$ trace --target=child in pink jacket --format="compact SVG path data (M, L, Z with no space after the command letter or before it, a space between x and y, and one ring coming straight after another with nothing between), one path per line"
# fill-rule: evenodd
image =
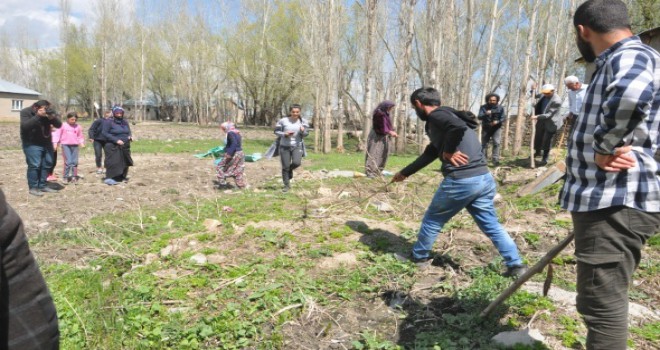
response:
M85 147L84 140L84 135L81 126L77 124L77 120L78 116L76 112L69 112L66 117L66 123L63 123L61 128L56 131L56 136L54 133L53 143L57 142L61 146L65 168L63 176L65 183L76 183L79 179L77 171L79 154L79 147Z

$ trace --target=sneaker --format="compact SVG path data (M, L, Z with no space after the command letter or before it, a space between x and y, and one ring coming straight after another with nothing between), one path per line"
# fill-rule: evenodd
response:
M118 183L118 182L111 178L106 178L104 181L105 184L110 185L117 185Z
M284 193L289 192L290 188L290 186L286 185L282 188L282 192Z
M57 181L58 179L55 175L51 174L52 175L48 175L46 181Z
M103 174L103 169L100 168L96 170L96 174L99 175Z
M500 164L501 163L497 160L493 160L492 162L493 166L499 166Z
M59 190L49 187L45 186L47 187L42 188L38 189L42 192L45 193L55 193L59 192Z
M536 163L538 164L535 164L539 166L543 166L547 165L547 161L546 160L542 160Z
M528 269L527 265L517 265L513 266L507 267L507 269L502 275L502 276L507 277L513 277L517 279L518 278L524 274Z
M44 194L40 189L36 188L33 188L29 190L29 194L31 195L38 196L44 196Z

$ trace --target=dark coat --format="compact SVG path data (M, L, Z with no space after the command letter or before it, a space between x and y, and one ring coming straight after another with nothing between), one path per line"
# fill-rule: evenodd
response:
M7 203L4 194L0 190L0 350L9 349L59 349L59 335L57 315L55 307L45 281L30 250L21 219Z
M47 146L52 145L51 129L51 125L58 129L63 124L59 118L55 118L51 119L37 116L30 106L20 111L20 134L22 143L25 144Z

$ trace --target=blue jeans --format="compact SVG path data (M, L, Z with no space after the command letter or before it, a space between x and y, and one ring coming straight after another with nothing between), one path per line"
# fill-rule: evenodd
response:
M63 152L65 161L65 169L63 177L67 178L71 178L77 176L77 172L79 153L79 145L62 145Z
M423 218L416 242L413 247L413 257L417 259L428 258L437 237L444 225L448 221L462 209L466 208L484 234L489 237L503 258L507 266L523 265L515 243L499 222L493 201L496 193L496 185L491 173L460 179L445 178L441 183L431 202Z
M44 188L46 185L46 181L49 170L53 167L54 157L53 155L54 151L51 143L49 148L49 146L29 144L23 144L23 150L26 158L27 168L27 178L29 189L40 188Z

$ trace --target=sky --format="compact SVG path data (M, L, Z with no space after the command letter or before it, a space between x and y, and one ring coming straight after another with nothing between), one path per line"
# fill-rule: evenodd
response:
M60 0L0 0L0 34L4 34L14 42L10 42L10 46L46 49L60 46L60 32L62 17L60 5ZM96 18L96 5L99 0L68 0L70 5L70 22L77 26L92 26ZM221 3L231 12L237 12L241 5L241 0L186 0L191 4L196 3L194 7L202 9L206 6ZM138 10L142 6L152 9L159 7L159 0L119 0L127 13L131 13L134 8Z

